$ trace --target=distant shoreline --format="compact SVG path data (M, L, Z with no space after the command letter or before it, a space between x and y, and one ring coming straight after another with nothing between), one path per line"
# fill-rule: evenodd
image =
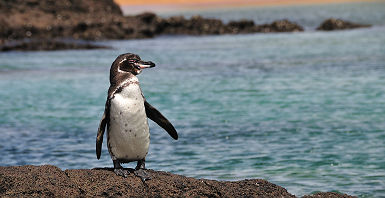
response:
M305 29L300 25L286 19L276 20L271 23L257 24L252 19L244 19L225 22L217 18L208 18L197 15L189 18L182 16L163 17L156 14L148 12L137 15L128 15L124 16L119 6L111 0L100 1L84 0L80 3L72 4L67 4L58 1L54 5L47 0L40 1L34 0L33 4L19 0L13 1L5 1L0 3L0 24L2 28L0 31L0 51L25 50L33 51L38 50L83 49L105 48L105 46L95 46L90 43L80 43L75 40L93 41L98 40L152 38L162 35L212 35L235 34L265 33L286 32L301 32ZM323 31L339 30L357 28L370 27L370 25L362 24L357 24L343 20L330 18L324 21L317 29ZM76 42L68 42L69 39Z
M137 14L147 11L158 13L181 11L208 10L224 9L233 8L256 7L288 6L295 6L325 4L351 3L370 2L380 2L380 0L274 0L273 2L268 0L260 0L254 1L250 0L241 3L236 0L194 0L186 2L177 2L174 0L165 0L159 1L151 0L144 3L141 1L133 1L127 2L127 0L114 0L120 6L122 10L124 15Z

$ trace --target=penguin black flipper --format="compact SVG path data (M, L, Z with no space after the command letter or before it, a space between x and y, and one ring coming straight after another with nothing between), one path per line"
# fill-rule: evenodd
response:
M106 115L105 111L100 122L97 134L96 141L96 151L97 159L100 159L102 146L104 133L107 122Z
M106 125L107 127L109 124L109 116L110 102L113 97L115 93L119 88L117 85L113 86L111 85L108 91L108 95L105 106L105 110L104 112L101 120L99 126L96 139L96 151L97 159L100 159L102 147L104 133L106 129Z
M155 122L164 129L165 129L172 138L176 140L178 139L178 135L177 132L172 124L155 108L151 105L145 100L144 103L146 113L147 117L154 121Z
M109 114L108 115L109 109L109 100L107 100L104 113L103 114L102 118L100 122L97 134L96 141L96 151L97 159L100 159L102 147L103 139L104 134L106 126L108 122Z

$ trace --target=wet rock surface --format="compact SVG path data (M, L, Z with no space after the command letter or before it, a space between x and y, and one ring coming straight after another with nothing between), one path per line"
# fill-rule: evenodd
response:
M99 197L159 197L295 197L282 187L261 179L254 179L238 181L219 181L203 179L197 179L160 171L147 170L152 179L143 183L140 178L131 173L126 179L115 175L112 169L105 168L93 169L81 169L67 170L63 171L57 167L49 165L39 166L29 166L0 167L0 196L3 197ZM333 193L315 194L307 197L352 197L348 195Z
M349 29L362 28L371 27L371 25L363 24L359 24L343 20L339 19L331 18L326 20L316 29L319 30L327 31L340 30Z

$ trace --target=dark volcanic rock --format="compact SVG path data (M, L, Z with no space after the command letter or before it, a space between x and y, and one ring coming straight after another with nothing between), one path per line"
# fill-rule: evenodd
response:
M263 33L278 32L295 32L304 30L300 25L286 20L279 20L269 24L256 25L252 20L229 21L228 25L217 19L205 18L198 16L194 16L188 19L181 16L176 16L168 18L162 18L152 13L145 13L134 16L123 16L119 6L112 0L65 0L61 1L47 0L0 0L0 45L8 41L26 39L50 39L65 38L89 40L122 39L145 38L151 38L161 34L181 35L200 35L254 33L259 32ZM328 19L316 29L321 30L334 30L367 27L370 25L362 25L336 19Z
M27 38L40 39L66 38L92 40L113 39L151 38L158 35L165 34L201 35L216 34L233 34L244 33L265 32L302 31L303 29L297 25L286 20L275 22L271 24L260 25L255 25L253 21L248 20L232 21L228 24L223 24L222 20L194 16L189 19L179 16L167 18L161 18L153 13L145 13L134 16L123 16L119 6L112 0L66 0L62 1L46 0L16 0L12 1L6 0L0 0L0 40L18 40Z
M200 16L194 16L189 19L187 19L182 16L175 16L173 17L167 18L160 21L158 25L159 34L186 35L200 35L217 34L221 34L225 33L225 27L221 20L216 19L204 18Z
M347 21L346 21L339 19L337 19L331 18L326 20L316 29L319 30L329 31L336 30L340 30L349 29L360 28L371 27L371 25L363 24L358 24Z
M241 33L247 33L256 32L256 27L254 21L250 20L243 19L245 20L235 21L230 21L227 25L227 29L229 29L230 33L234 34Z
M304 31L303 27L293 22L292 22L285 19L283 20L277 20L270 24L259 25L257 29L258 29L258 32L266 32L264 33L271 32L300 32Z
M116 176L112 169L72 170L67 170L63 171L56 167L51 165L37 166L28 166L6 167L0 167L0 197L122 197L120 196L129 197L296 197L286 191L286 189L262 179L254 179L238 181L219 181L203 179L196 179L161 171L147 170L151 175L152 179L143 183L140 178L131 174L126 178ZM319 193L304 197L351 197L351 196L334 193Z
M271 24L255 25L254 21L250 20L231 21L227 24L224 24L221 20L215 19L204 18L200 16L194 16L190 19L187 19L182 16L177 16L166 19L160 19L158 30L158 34L169 34L200 35L227 34L243 34L247 33L268 32L292 32L303 31L303 28L297 24L287 20L283 20L275 21Z
M72 41L65 41L55 40L53 39L51 40L33 39L31 40L21 40L9 42L4 44L0 43L0 51L39 51L58 50L79 49L107 49L110 47L95 45L88 42Z
M145 24L154 24L152 23L156 22L157 18L157 15L153 13L149 12L145 12L145 13L140 14L136 16L139 20Z
M64 172L58 168L54 166L42 166L38 167L34 166L24 166L20 167L0 167L0 197L51 197L55 196L68 197L73 196L79 193L79 189L72 182Z
M90 14L109 14L113 13L118 15L122 15L122 13L119 6L112 1L114 0L99 0L96 2L93 0L63 0L59 1L51 0L1 0L0 4L2 11L9 13L25 13L34 11L38 11L42 13L54 14L58 15L59 14L63 16L67 14L81 13Z
M112 0L66 0L62 1L46 0L16 0L12 1L4 0L0 0L0 38L10 40L29 38L47 39L54 38L68 38L92 40L103 39L120 39L139 38L144 37L138 32L134 31L139 25L141 21L135 17L124 17L118 5Z
M61 171L58 167L47 165L43 166L0 167L0 197L23 197L27 196L36 197L101 197L131 196L140 197L295 197L281 187L261 179L245 180L233 182L218 181L202 179L196 179L164 172L148 170L152 177L152 179L144 183L137 177L132 174L127 178L116 176L111 170L71 170Z
M355 196L351 196L346 194L342 194L334 192L318 192L320 193L316 193L311 195L306 195L301 198L356 198Z

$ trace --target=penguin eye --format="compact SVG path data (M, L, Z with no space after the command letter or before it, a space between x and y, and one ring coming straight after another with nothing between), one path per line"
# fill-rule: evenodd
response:
M129 62L127 63L132 64L136 63L140 60L135 59L131 59L127 61Z

